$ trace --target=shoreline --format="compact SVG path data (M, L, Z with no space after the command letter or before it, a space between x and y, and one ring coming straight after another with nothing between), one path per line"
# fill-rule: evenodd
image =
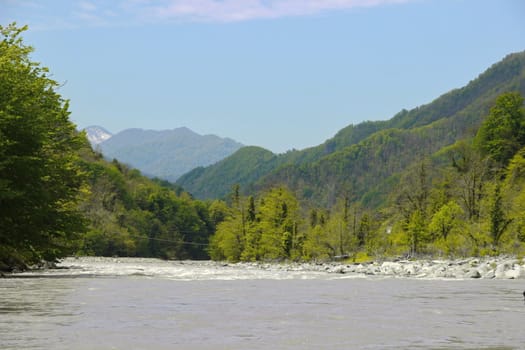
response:
M223 274L219 270L235 270L243 276L243 271L250 274L258 270L283 274L291 274L312 273L346 275L350 277L379 277L425 279L525 279L525 258L519 258L511 256L499 256L497 257L473 257L458 259L435 259L429 258L416 260L398 259L376 261L357 263L332 261L316 262L262 262L234 262L203 260L164 260L153 258L115 257L69 257L64 259L56 264L50 264L34 269L12 273L1 273L0 277L7 278L13 278L53 276L70 276L72 271L90 266L102 266L109 263L114 263L119 268L111 270L110 274L120 275L130 273L134 275L150 275L146 272L149 265L163 262L165 271L177 270L184 266L196 266ZM88 273L89 276L97 276L97 270ZM152 276L157 273L152 271Z
M474 257L458 259L442 259L396 260L375 261L363 263L327 262L284 262L280 263L264 262L243 262L233 263L223 262L222 265L251 269L256 268L264 270L301 271L327 272L325 273L371 276L414 278L475 279L525 279L525 258L519 258L506 256L498 257Z

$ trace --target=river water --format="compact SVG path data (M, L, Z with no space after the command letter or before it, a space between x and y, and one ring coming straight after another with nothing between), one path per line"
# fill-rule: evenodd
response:
M437 280L402 278L383 278L276 269L262 269L222 265L208 262L171 262L148 259L119 259L83 258L65 260L62 264L66 269L20 274L13 278L0 279L0 349L355 349L525 349L525 305L522 294L525 287L524 280Z

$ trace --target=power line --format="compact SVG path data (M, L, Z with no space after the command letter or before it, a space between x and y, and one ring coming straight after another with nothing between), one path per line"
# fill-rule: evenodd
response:
M135 238L142 239L146 239L151 240L164 242L181 244L186 245L206 246L209 246L209 243L204 243L190 242L179 240L173 240L165 239L150 237L137 237Z

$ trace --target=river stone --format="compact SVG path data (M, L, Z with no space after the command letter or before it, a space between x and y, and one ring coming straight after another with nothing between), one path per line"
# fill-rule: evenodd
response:
M505 274L505 278L510 279L517 279L520 277L521 273L521 268L519 265L515 264L512 269L505 271L504 276Z
M343 274L347 271L345 271L345 267L341 265L337 266L336 266L330 271L333 273L338 273Z
M466 278L473 278L475 279L480 278L482 277L480 273L477 268L473 268L469 270L465 275Z
M398 274L402 271L402 267L400 263L396 262L392 262L386 261L387 262L383 262L380 268L380 269L383 274L390 275L394 275Z
M494 279L495 277L495 270L493 269L488 270L484 275L483 273L483 278L486 279Z
M411 276L416 274L416 266L415 268L414 264L407 264L404 268L404 273L407 275Z
M507 261L506 261L497 265L495 272L495 277L499 279L500 278L508 278L506 275L506 271L510 270L512 268L512 264Z

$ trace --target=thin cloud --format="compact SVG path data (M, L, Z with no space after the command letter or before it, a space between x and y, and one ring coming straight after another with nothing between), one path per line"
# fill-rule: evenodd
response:
M97 5L91 2L87 1L80 1L77 6L82 10L88 12L92 12L97 10Z
M406 3L411 0L167 0L165 1L154 1L147 3L142 3L143 14L151 19L166 20L230 22L287 17L306 16L332 11L345 10L362 7L371 7L392 4Z
M109 26L119 21L123 21L126 16L124 16L119 20L119 14L113 8L109 6L107 2L81 1L76 3L72 12L73 19L82 21L86 24L93 26ZM126 15L123 12L122 15Z
M80 0L76 1L60 0L56 6L52 6L31 0L0 0L0 5L4 4L5 10L0 12L0 22L15 20L25 24L29 24L32 29L38 28L44 30L98 26L130 26L154 23L171 22L216 22L221 23L282 18L287 17L310 16L328 12L343 11L363 7L372 7L393 4L400 4L418 0L123 0L117 1L95 0Z

